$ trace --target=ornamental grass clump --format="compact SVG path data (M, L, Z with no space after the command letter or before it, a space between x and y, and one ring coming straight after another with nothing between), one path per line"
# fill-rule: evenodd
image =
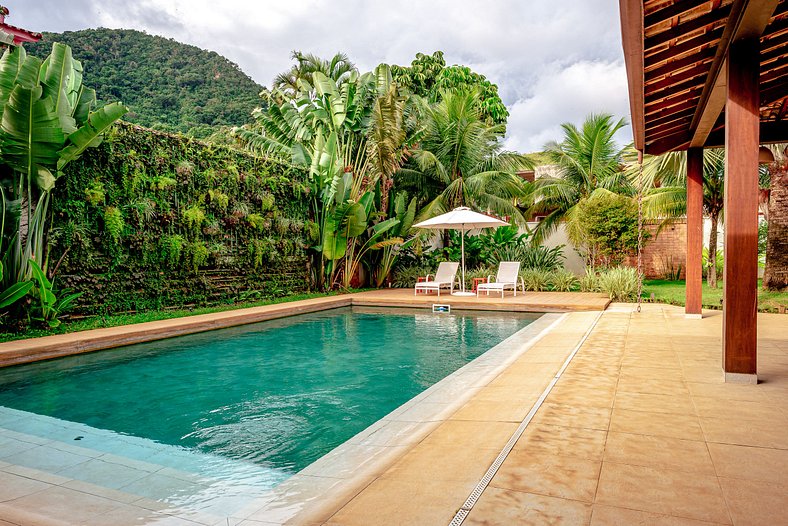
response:
M616 267L602 270L598 275L600 291L608 294L609 298L614 301L624 302L636 300L638 287L639 277L636 269L628 267Z
M551 289L554 291L563 292L568 292L573 290L578 284L578 279L573 273L563 269L553 273L550 278Z
M525 269L520 271L519 277L522 279L526 291L545 291L549 290L551 281L551 272L538 269Z

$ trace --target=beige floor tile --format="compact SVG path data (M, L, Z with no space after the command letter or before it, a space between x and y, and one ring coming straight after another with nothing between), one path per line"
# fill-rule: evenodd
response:
M614 409L612 413L610 431L669 437L690 440L703 440L704 436L698 418L693 415L684 415Z
M762 390L760 385L739 385L728 383L706 383L688 382L687 386L691 394L695 396L714 398L718 398L728 400L750 401L757 402L768 402L769 398L767 393Z
M576 457L590 460L601 461L603 455L607 433L602 430L545 425L538 425L531 423L514 446L514 450L532 454L537 456Z
M702 416L699 420L705 437L708 442L788 449L788 425L773 421L770 425L763 425L757 421L741 420L734 418L706 418Z
M786 513L788 509L788 486L779 485L767 482L748 481L739 479L720 478L720 483L735 526L759 526L785 524L787 520Z
M490 484L494 487L587 502L593 501L599 475L600 462L574 457L560 457L535 453L524 450L512 451Z
M607 430L610 422L610 410L606 408L586 407L576 407L568 405L555 404L544 402L536 414L531 423L542 425L553 425L567 427L574 427L603 430Z
M547 399L550 403L566 405L576 407L586 407L613 408L614 392L612 388L606 389L573 385L565 386L559 381L550 393Z
M614 404L615 408L619 409L652 412L677 414L686 415L695 415L695 409L691 399L687 396L681 396L639 393L617 392Z
M466 519L463 525L474 526L498 526L525 525L541 526L547 524L555 524L580 525L588 524L591 512L591 505L570 500L501 489L491 487L486 489L477 503Z
M0 471L0 502L16 499L22 497L44 490L53 486L48 483L17 475Z
M684 382L679 379L675 380L644 378L625 377L620 379L618 383L617 390L623 392L665 395L679 395L686 396L690 394Z
M512 422L520 423L531 409L538 396L534 395L532 400L524 401L510 401L504 402L479 399L474 399L470 401L450 417L451 420L489 421Z
M652 513L597 504L593 508L591 526L631 526L635 525L650 526L709 526L713 524L705 521L701 521L662 514Z
M609 432L604 453L604 461L633 465L654 467L699 474L714 475L715 470L705 442L649 435Z
M765 424L777 423L785 425L788 424L788 418L782 410L778 406L767 405L762 402L757 402L704 397L694 396L693 400L699 416L710 418L734 418L740 420L754 420L763 422Z
M718 476L768 482L774 482L788 486L788 450L773 449L723 444L709 443L708 448Z
M685 472L604 462L602 469L595 503L650 512L725 524L730 524L726 505L716 476L697 474L690 476Z
M38 515L59 520L66 518L73 523L80 523L98 515L104 514L122 506L121 503L104 498L83 493L69 489L55 486L11 501L15 507L32 510Z
M422 445L416 447L394 463L381 477L390 479L423 481L429 479L458 482L475 482L479 481L500 452L494 449L469 448L464 446L433 447Z
M514 423L504 422L482 422L455 420L448 420L443 423L421 442L426 446L449 447L453 446L475 448L494 449L499 451L512 435L519 425Z
M413 526L433 526L439 524L448 524L473 489L476 483L451 483L435 480L417 484L411 481L394 479L378 479L369 486L328 520L326 526L367 526L372 525Z

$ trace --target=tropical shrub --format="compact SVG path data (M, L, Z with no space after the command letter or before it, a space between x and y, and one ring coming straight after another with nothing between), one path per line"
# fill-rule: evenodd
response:
M578 251L586 259L586 264L592 267L599 265L604 267L620 265L626 257L634 254L638 247L638 214L637 205L634 199L604 190L597 190L578 204L569 216L567 231L570 239ZM648 239L649 233L644 231L642 235L643 240Z
M578 278L572 273L565 270L556 270L550 276L550 287L553 291L566 292L573 290L578 284Z
M520 270L519 276L523 281L526 291L546 291L550 289L552 277L552 273L549 271L538 269L529 268Z
M95 91L82 84L83 65L73 58L69 47L55 42L48 58L43 61L27 54L22 47L9 46L0 59L0 161L6 168L0 178L3 217L0 248L4 249L0 257L3 262L0 290L18 292L20 284L35 279L38 285L29 291L32 296L38 290L41 312L33 316L52 325L57 318L58 308L70 306L73 300L63 305L54 301L51 282L39 280L39 272L46 279L50 230L51 194L67 165L78 158L89 148L101 143L104 133L128 110L119 103L112 103L96 109ZM78 199L83 207L86 201L97 204L101 202L99 188L94 187L86 193L83 185ZM41 293L48 285L49 293ZM17 296L4 294L8 299Z
M586 268L585 274L579 279L579 283L581 292L601 292L601 287L599 278L599 274L595 270L590 268Z
M117 207L111 206L107 206L104 211L104 226L107 233L113 241L117 243L120 239L123 233L125 226L125 221L121 212Z
M622 302L633 301L637 299L637 293L639 281L639 276L636 268L626 267L615 267L601 270L598 275L598 285L601 292L607 293L611 300Z
M396 288L410 288L414 287L419 277L423 277L429 274L432 275L435 271L437 267L415 265L413 266L398 267L394 272L392 278L392 286Z

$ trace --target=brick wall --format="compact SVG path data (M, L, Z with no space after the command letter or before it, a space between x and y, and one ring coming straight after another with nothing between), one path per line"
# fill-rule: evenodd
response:
M646 279L663 279L671 268L676 269L681 268L681 279L685 279L687 230L686 222L678 222L673 224L666 226L657 235L658 224L644 225L652 236L647 240L642 254L643 260L643 269ZM637 266L637 257L628 258L627 265Z

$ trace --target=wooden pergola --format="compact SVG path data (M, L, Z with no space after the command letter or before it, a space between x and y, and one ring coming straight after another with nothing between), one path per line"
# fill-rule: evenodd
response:
M788 0L620 0L622 35L628 80L635 148L645 155L687 150L687 281L686 314L690 317L701 317L703 218L703 148L726 147L725 174L724 234L723 367L726 381L757 383L757 288L758 168L760 144L788 141Z

